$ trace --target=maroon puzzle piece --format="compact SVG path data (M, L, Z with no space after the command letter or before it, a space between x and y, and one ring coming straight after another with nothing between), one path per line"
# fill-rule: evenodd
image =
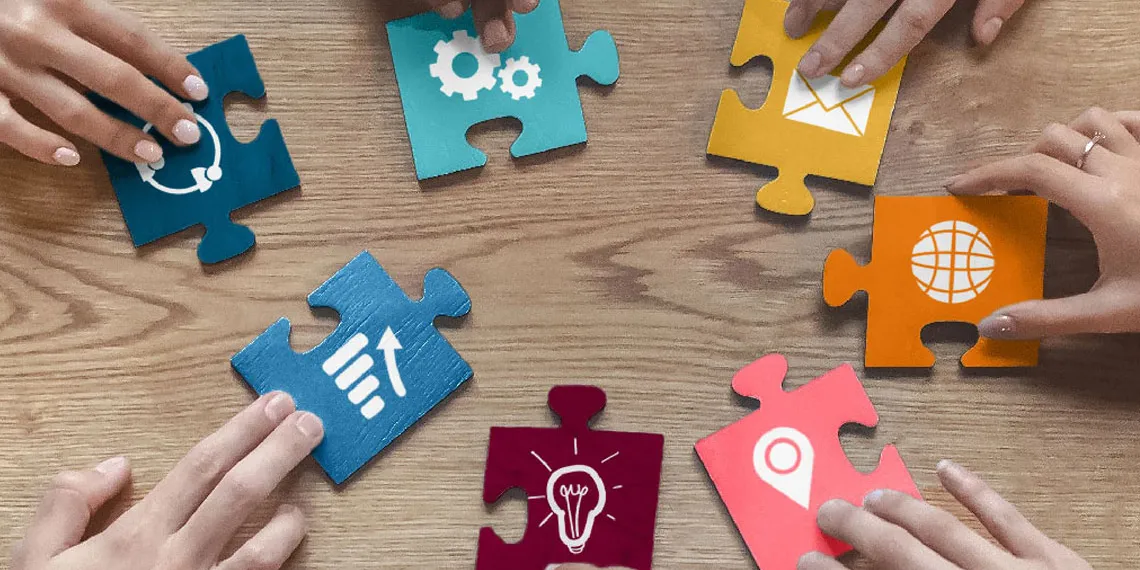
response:
M562 419L560 428L515 428L495 427L491 430L484 490L484 502L495 503L508 489L521 488L527 493L527 527L521 542L508 545L489 528L480 529L476 570L546 570L549 566L567 563L585 563L601 567L622 566L638 570L651 569L664 440L663 435L590 430L588 422L606 406L606 392L591 386L556 386L549 391L548 406Z

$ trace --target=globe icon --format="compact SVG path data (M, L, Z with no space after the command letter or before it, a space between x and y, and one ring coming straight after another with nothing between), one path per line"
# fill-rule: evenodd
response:
M912 271L919 287L925 294L936 301L948 304L959 304L973 300L985 291L991 282L995 266L991 243L986 235L977 227L967 222L952 220L934 224L922 233L912 252Z

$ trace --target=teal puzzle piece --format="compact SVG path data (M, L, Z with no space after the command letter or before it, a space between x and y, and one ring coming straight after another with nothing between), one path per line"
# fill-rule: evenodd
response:
M498 118L513 117L522 121L523 131L511 148L511 155L516 158L583 143L588 137L576 79L585 75L601 85L612 85L619 77L618 51L612 35L602 30L592 34L579 51L571 51L567 43L559 0L544 0L529 14L517 15L517 36L513 45L501 54L487 54L480 45L470 10L459 18L450 21L432 12L390 22L387 29L417 175L421 180L484 166L488 157L468 143L465 135L472 125Z

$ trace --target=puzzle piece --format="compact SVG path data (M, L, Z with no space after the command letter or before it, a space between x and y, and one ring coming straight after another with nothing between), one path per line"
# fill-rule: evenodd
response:
M569 49L558 0L542 0L532 13L516 15L517 35L514 44L501 54L486 54L477 38L470 10L457 20L447 20L432 12L388 23L388 35L418 179L426 179L484 166L488 157L467 142L466 135L471 126L497 118L514 117L522 121L523 131L511 148L511 155L517 158L586 142L587 132L577 84L578 77L587 76L601 85L612 85L619 77L618 51L612 35L603 31L593 33L578 52Z
M547 570L552 566L567 563L584 563L601 567L620 566L640 570L651 568L664 439L662 435L591 430L587 423L606 406L606 395L600 388L588 386L556 386L549 391L549 407L562 419L560 428L491 428L483 501L494 503L509 489L519 487L528 494L527 528L520 543L507 544L488 527L480 531L476 570Z
M335 331L315 348L300 355L290 347L290 322L283 317L232 358L232 365L259 395L278 389L293 396L298 409L310 411L322 419L326 436L312 454L335 484L344 481L473 375L470 367L432 325L437 316L461 317L470 311L470 298L458 282L446 270L434 269L425 275L423 299L417 302L410 300L369 253L364 251L309 296L310 306L334 308L342 318Z
M696 443L696 449L760 570L794 569L800 556L815 550L835 557L851 550L850 546L825 535L817 526L816 515L820 505L837 498L860 506L864 496L872 490L891 489L921 497L895 446L886 446L882 452L878 468L870 474L859 473L849 461L837 436L842 425L853 423L875 428L879 418L853 369L846 364L790 393L781 389L788 367L785 357L775 354L763 357L738 372L732 380L733 389L742 396L760 400L760 410Z
M846 303L858 289L869 295L865 363L869 367L931 367L935 361L934 355L922 344L921 331L928 323L959 322L975 324L999 309L1013 303L1042 298L1048 205L1044 199L1027 196L945 197L878 197L875 203L871 263L860 267L846 250L833 251L824 263L823 292L826 303L834 307ZM1035 341L1002 341L982 338L961 358L963 367L1021 367L1037 365L1039 343Z
M905 58L874 82L854 89L843 88L838 77L847 63L840 64L833 73L816 80L806 80L796 69L799 61L833 19L834 13L821 13L807 34L799 39L790 39L785 32L783 22L788 3L783 0L746 0L737 38L731 56L732 66L740 67L762 54L773 61L773 74L769 95L759 110L748 109L732 89L722 93L707 148L707 154L758 164L777 166L778 177L757 191L756 202L765 209L786 215L807 215L814 208L814 199L805 184L805 177L810 174L872 186L875 182L905 65ZM882 30L880 23L853 53L859 53Z
M191 147L177 147L162 138L149 124L113 103L98 96L91 96L97 105L113 117L154 134L163 148L164 158L155 164L131 163L104 152L103 158L135 247L140 246L199 224L205 225L206 232L198 248L199 259L206 264L221 262L249 250L256 241L250 228L233 223L230 212L298 186L300 182L276 120L266 121L254 142L243 144L234 138L225 117L224 98L228 93L241 92L253 98L265 97L265 88L245 37L238 35L190 55L188 59L199 71L212 92L206 102L184 103L196 113L203 140Z

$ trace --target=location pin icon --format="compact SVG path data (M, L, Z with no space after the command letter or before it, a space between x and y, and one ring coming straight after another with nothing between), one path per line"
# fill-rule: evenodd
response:
M764 434L755 445L753 456L754 468L759 478L807 510L810 506L812 477L814 457L814 451L810 441L802 432L790 427L777 427Z

